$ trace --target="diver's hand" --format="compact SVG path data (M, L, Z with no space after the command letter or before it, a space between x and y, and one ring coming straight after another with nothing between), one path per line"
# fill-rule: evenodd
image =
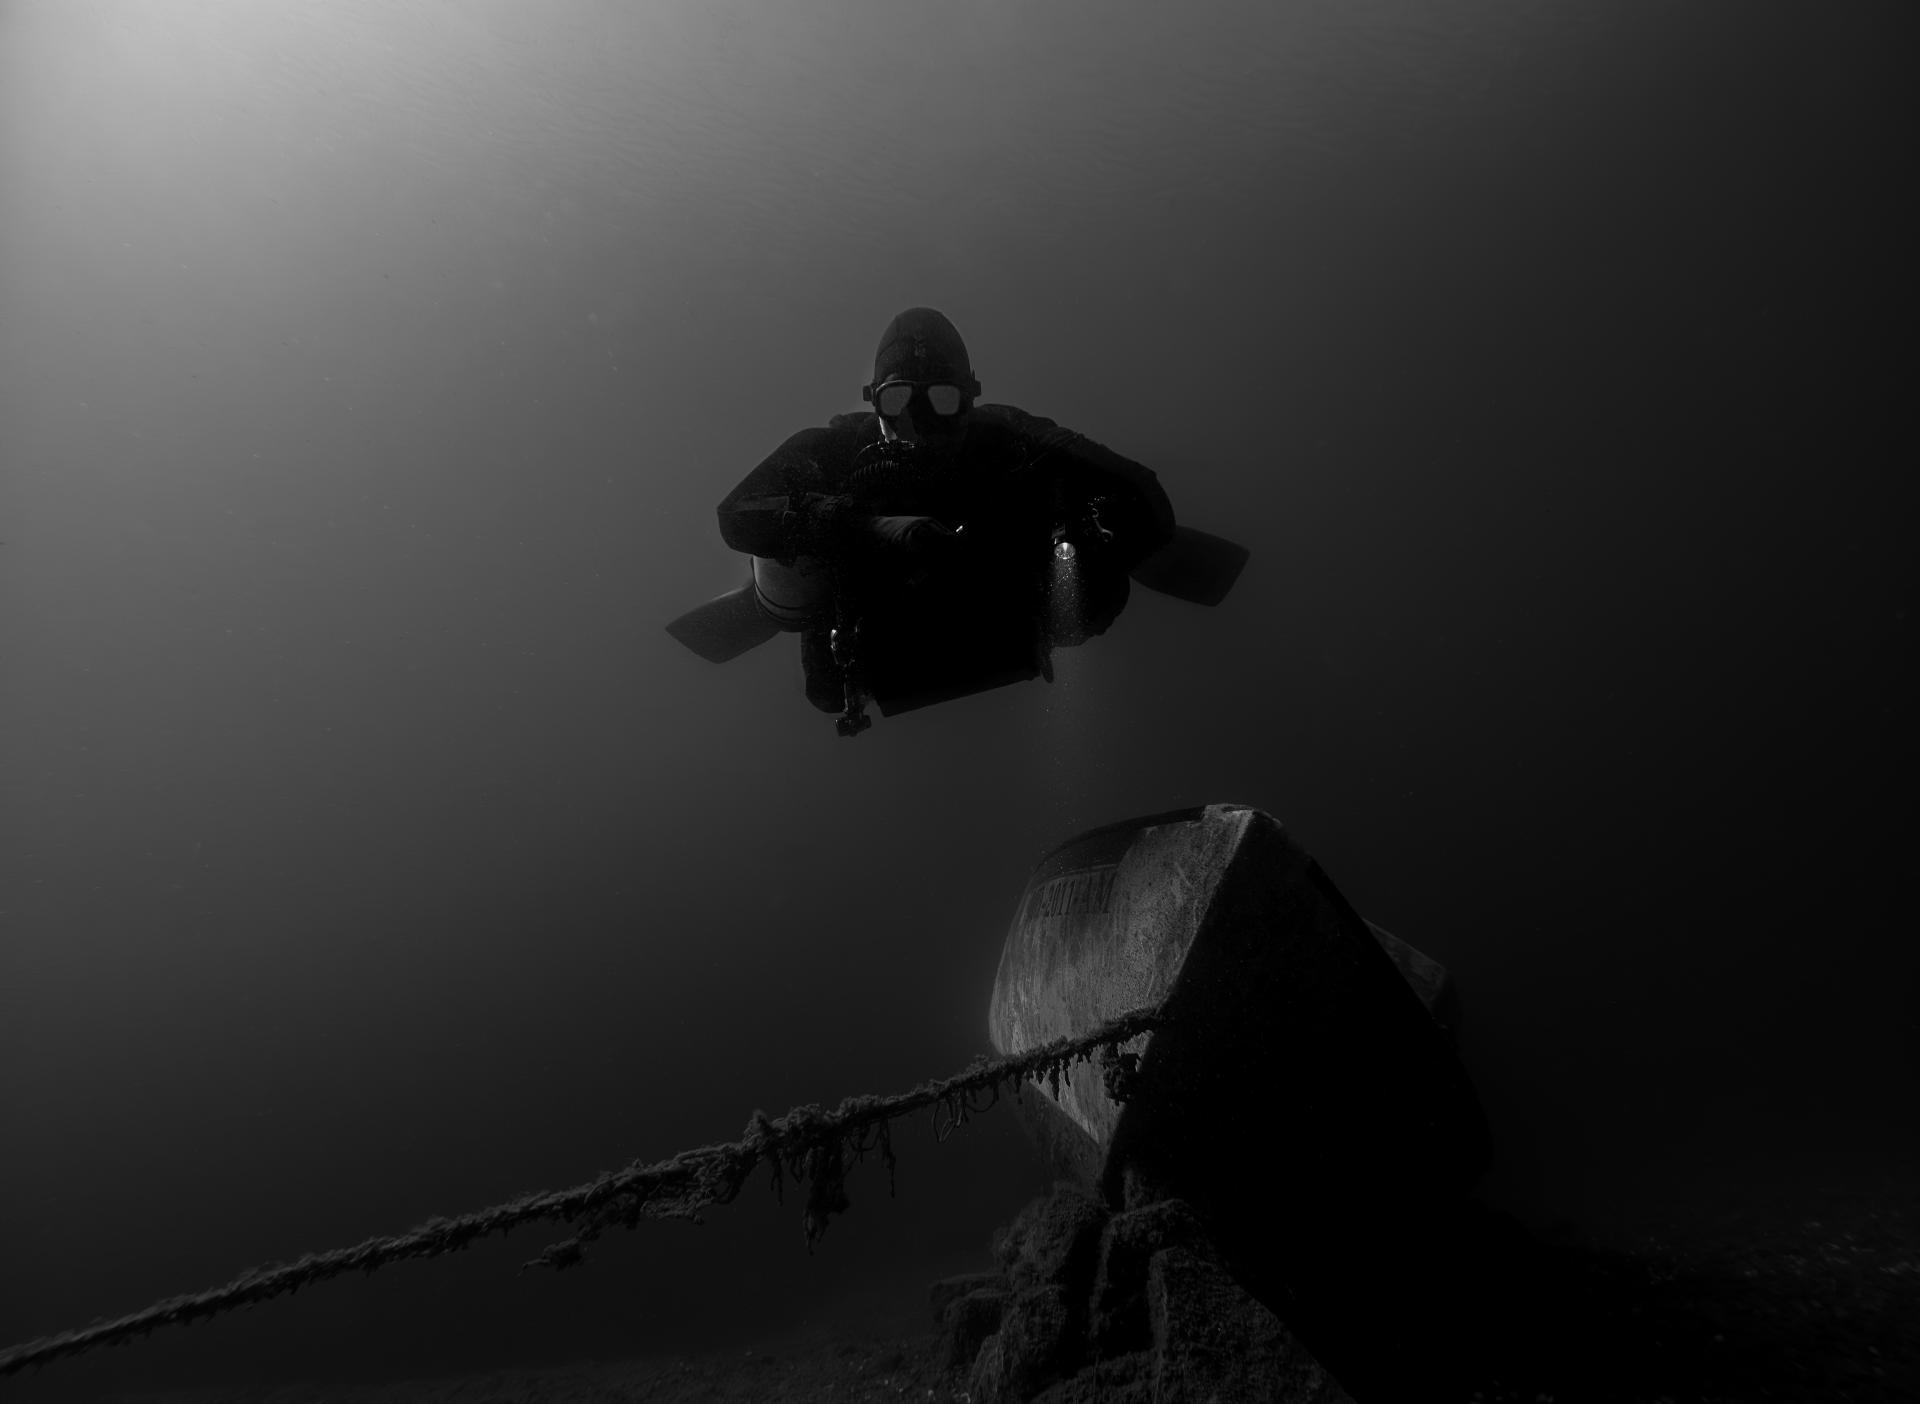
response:
M892 515L871 517L868 524L869 534L876 543L891 550L914 555L924 555L942 550L959 539L959 532L930 516Z

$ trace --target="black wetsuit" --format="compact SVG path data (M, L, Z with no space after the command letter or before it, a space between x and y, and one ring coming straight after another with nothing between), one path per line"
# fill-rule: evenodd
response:
M791 564L812 562L831 573L834 601L802 627L809 697L824 710L839 710L842 679L826 642L831 628L858 625L856 662L862 686L886 714L1035 676L1044 669L1047 649L1103 632L1127 603L1129 570L1172 538L1172 507L1152 471L1044 418L1008 406L985 404L972 408L962 449L947 465L930 469L912 452L896 459L881 451L879 419L872 413L846 414L792 436L742 481L718 508L721 535L731 548ZM955 542L924 552L891 551L872 540L872 517L924 515L963 532ZM1055 530L1064 526L1076 546L1077 599L1068 618L1048 589L1057 572L1050 553Z

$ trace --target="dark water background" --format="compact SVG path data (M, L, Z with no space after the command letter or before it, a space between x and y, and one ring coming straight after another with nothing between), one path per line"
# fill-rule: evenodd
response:
M986 998L1012 902L1039 852L1087 825L1208 800L1256 803L1287 822L1361 910L1453 967L1467 1002L1467 1053L1503 1145L1488 1194L1532 1217L1594 1221L1627 1199L1736 1170L1794 1185L1868 1170L1916 1138L1920 968L1912 933L1914 726L1914 28L1905 4L1144 4L596 3L10 3L0 21L0 1339L17 1342L281 1260L738 1134L750 1110L907 1087L984 1049ZM1060 678L889 721L850 744L804 704L788 639L718 670L679 650L661 623L741 578L711 519L719 496L788 432L852 406L884 321L914 302L943 307L966 333L988 395L1065 422L1155 467L1185 519L1254 549L1239 591L1211 613L1146 594ZM577 1273L514 1275L558 1230L350 1279L8 1385L23 1400L141 1384L397 1375L732 1341L919 1292L1041 1186L1018 1129L992 1116L943 1144L903 1126L899 1197L870 1169L815 1257L802 1251L797 1210L756 1189L701 1228L661 1223L606 1242Z

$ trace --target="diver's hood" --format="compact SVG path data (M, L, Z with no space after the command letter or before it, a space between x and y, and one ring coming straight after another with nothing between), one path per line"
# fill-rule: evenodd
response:
M939 311L922 306L902 311L889 322L876 351L871 385L877 386L889 380L907 380L917 382L947 381L961 386L971 399L981 393L963 340L954 324Z

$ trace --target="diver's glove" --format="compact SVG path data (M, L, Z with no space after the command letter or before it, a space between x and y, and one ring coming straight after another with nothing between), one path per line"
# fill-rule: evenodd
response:
M891 515L869 517L866 532L875 544L889 550L915 555L923 555L942 550L957 541L958 533L933 517L910 515Z

